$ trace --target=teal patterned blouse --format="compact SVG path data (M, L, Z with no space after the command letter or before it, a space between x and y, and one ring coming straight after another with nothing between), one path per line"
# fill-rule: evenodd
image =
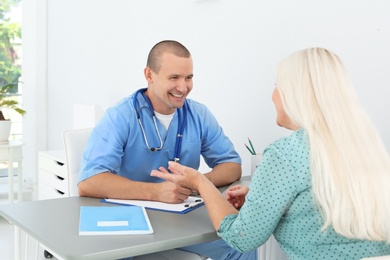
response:
M390 245L383 242L377 242L349 239L338 234L331 228L321 232L323 220L314 203L311 186L311 175L309 169L309 153L307 137L304 130L300 129L288 137L279 139L264 150L261 164L257 167L250 185L250 190L247 195L245 204L241 209L239 213L226 216L221 223L218 235L232 247L242 252L253 250L267 241L273 233L288 259L360 259L364 257L386 255L390 255Z

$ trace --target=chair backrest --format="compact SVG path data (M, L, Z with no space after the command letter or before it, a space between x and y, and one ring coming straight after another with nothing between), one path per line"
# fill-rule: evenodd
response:
M88 128L84 129L77 129L67 130L63 132L63 138L66 157L66 165L68 172L68 178L69 196L78 196L78 191L77 186L81 162L83 153L87 142L91 132L93 128Z

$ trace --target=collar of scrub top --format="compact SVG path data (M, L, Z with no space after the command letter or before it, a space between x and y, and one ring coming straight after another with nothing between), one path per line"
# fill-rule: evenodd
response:
M155 113L149 99L145 94L147 88L143 88L136 91L134 95L133 102L134 107L136 112L139 125L143 134L144 139L146 146L149 150L153 152L158 151L162 149L164 145L160 132L157 125ZM141 120L141 115L140 111L141 109L138 102L137 98L140 93L148 105L147 109L149 110L153 120L155 130L159 140L160 144L158 147L149 147L148 139ZM176 138L175 149L173 161L179 162L180 160L181 147L184 129L186 124L188 108L187 100L185 100L183 107L180 109L176 109L178 116L178 126Z

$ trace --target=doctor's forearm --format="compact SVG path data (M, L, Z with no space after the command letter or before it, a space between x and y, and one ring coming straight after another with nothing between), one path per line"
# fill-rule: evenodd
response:
M217 187L224 186L232 183L240 179L242 174L242 170L240 164L229 162L225 162L227 163L222 163L218 165L210 172L205 174L206 177Z
M152 196L152 192L145 192L145 190L150 190L145 187L148 183L141 183L135 182L121 176L107 172L104 172L91 177L79 183L78 187L79 195L84 196L100 198L130 199L145 199L152 200L147 196Z

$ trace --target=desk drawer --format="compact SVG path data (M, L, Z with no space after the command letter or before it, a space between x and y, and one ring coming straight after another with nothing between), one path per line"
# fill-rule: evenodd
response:
M63 192L42 182L39 182L39 198L42 199L48 199L61 198L68 197L68 193L67 192Z
M45 171L47 170L40 169L39 172L39 182L42 182L62 192L67 193L68 191L68 179L66 179L58 175L51 172Z
M67 168L65 164L48 157L40 155L39 160L39 168L47 171L50 172L54 173L59 176L63 178L66 178L67 176Z

